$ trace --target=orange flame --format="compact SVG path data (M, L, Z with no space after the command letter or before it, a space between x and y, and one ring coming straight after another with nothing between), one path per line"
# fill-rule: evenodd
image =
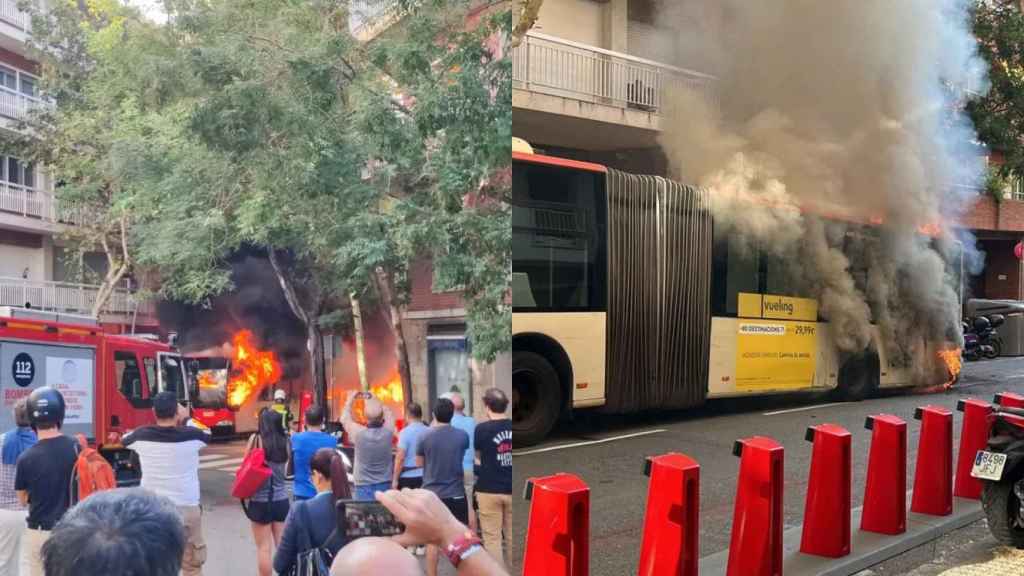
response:
M371 386L370 390L376 398L384 402L388 402L401 405L404 398L401 379L397 372L392 374L387 382Z
M216 389L220 387L220 384L211 371L199 371L197 378L198 385L200 388L211 389Z
M404 413L404 395L402 385L401 378L396 369L380 382L370 386L370 391L376 399L387 404L391 404L393 412L397 407L400 413ZM353 404L353 417L358 423L365 424L366 420L363 410L364 405L362 400L356 400Z
M955 382L962 368L961 348L950 348L943 350L938 350L937 354L944 364L949 375L949 380L942 386L947 389Z
M228 405L236 408L240 406L254 393L278 381L281 376L281 367L273 351L261 350L253 343L254 337L249 330L241 330L234 335L233 339L234 351L232 365L232 375L228 383Z

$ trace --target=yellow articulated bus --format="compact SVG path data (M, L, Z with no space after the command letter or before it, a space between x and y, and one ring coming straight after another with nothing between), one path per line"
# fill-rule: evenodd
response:
M790 291L782 264L766 252L746 247L731 239L714 237L706 192L660 177L631 175L595 164L539 155L517 143L513 150L513 431L517 447L542 441L560 417L585 407L620 413L652 409L679 409L699 405L707 399L806 390L834 390L839 397L856 401L881 388L913 385L911 370L888 360L876 329L871 347L860 355L842 355L832 341L828 322L819 317L817 302Z

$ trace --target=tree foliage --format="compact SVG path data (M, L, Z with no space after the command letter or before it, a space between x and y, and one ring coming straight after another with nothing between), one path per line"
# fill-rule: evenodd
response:
M1002 176L1024 177L1024 110L1024 15L1018 2L976 0L973 10L973 29L978 41L978 49L989 65L988 72L990 87L986 95L968 102L967 109L982 142L1003 155L1005 162L999 170Z
M510 8L501 5L479 12L460 0L434 0L411 5L399 26L369 43L358 42L349 32L348 4L345 0L283 3L274 1L174 0L167 2L169 22L159 26L114 0L97 0L84 5L65 4L37 18L43 93L57 105L35 120L40 156L63 181L58 197L66 203L94 203L96 229L129 217L126 244L135 264L158 271L162 295L195 303L232 287L227 259L242 248L278 252L310 319L335 318L350 294L372 294L381 269L391 279L398 305L405 299L407 263L424 255L432 257L438 286L464 292L474 355L487 361L510 346L509 270L511 261L509 214L511 114ZM96 236L82 239L82 245L96 244Z

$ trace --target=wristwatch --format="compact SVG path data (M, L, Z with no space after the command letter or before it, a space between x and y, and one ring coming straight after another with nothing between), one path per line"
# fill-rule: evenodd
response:
M482 549L481 540L475 536L472 532L468 531L461 535L448 545L444 550L445 553L452 565L457 568L462 561L476 553Z

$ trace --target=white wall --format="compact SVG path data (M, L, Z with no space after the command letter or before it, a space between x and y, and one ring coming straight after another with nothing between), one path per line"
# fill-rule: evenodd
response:
M604 5L590 0L546 0L541 8L538 20L534 28L538 32L598 47L605 48L603 16Z
M12 245L0 244L0 277L21 278L25 269L28 268L29 272L28 276L29 280L42 281L48 279L47 271L52 269L52 262L48 262L46 245L42 248L26 248Z

